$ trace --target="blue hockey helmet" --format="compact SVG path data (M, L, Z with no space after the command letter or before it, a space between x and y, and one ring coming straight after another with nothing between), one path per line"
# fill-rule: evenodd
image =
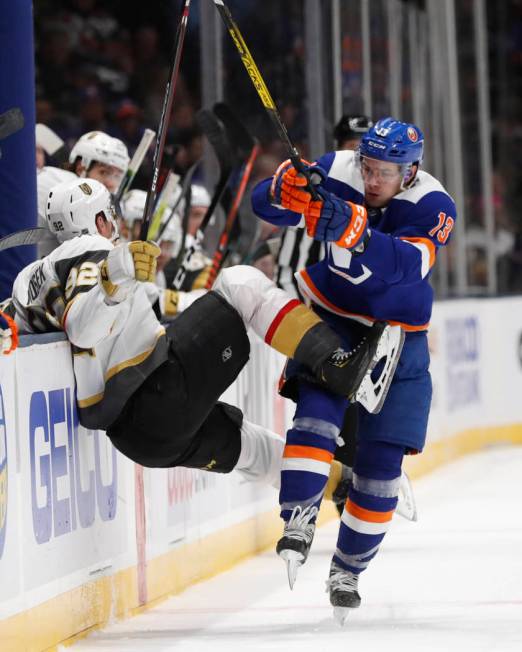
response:
M396 163L400 165L410 165L414 163L421 163L423 157L424 137L420 129L415 125L398 121L391 117L387 117L380 120L363 135L359 147L359 156Z

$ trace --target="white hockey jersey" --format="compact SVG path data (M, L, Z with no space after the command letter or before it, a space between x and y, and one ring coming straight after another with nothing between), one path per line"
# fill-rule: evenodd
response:
M86 427L105 429L116 419L128 399L150 373L167 359L167 345L165 333L151 306L158 299L158 290L150 283L138 283L126 299L119 304L109 305L99 282L99 266L113 247L110 241L98 235L83 235L64 243L44 258L33 263L22 270L15 281L13 289L13 303L16 310L15 318L21 331L34 333L64 330L71 344L80 422Z

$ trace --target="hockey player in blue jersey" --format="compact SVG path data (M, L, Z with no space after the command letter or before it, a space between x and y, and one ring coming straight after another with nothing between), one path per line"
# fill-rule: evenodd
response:
M327 243L327 258L296 274L302 294L310 300L318 314L334 328L347 344L356 341L376 319L400 326L405 334L403 348L391 386L380 412L372 414L360 407L357 451L349 494L344 509L328 582L330 597L336 618L343 623L350 608L359 607L358 577L376 554L396 508L403 456L423 451L432 392L427 335L433 299L429 278L438 248L448 243L456 216L456 205L436 178L421 169L424 141L419 127L386 117L375 124L362 138L358 150L327 153L307 168L315 184L314 189L289 161L282 163L272 178L257 184L252 196L254 211L263 219L281 226L301 224L313 238ZM314 535L315 523L347 401L301 378L298 364L288 362L282 391L296 400L297 407L292 428L287 433L280 493L281 515L286 525L276 551L286 561L291 585L299 565L305 562Z

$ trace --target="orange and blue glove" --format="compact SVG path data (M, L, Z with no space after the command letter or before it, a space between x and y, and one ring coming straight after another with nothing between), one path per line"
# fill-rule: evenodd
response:
M8 355L18 347L18 329L13 319L3 312L0 312L0 353L4 355Z
M291 160L289 159L280 164L272 179L270 190L270 199L272 204L277 205L297 213L305 213L312 198L310 191L307 188L310 182L308 178L294 167ZM314 166L301 158L301 162L304 168L311 173L325 174L318 166Z
M368 232L367 225L367 212L364 207L341 199L324 189L319 187L317 192L321 199L317 201L311 201L305 213L306 230L309 236L321 241L333 242L339 246L349 250L356 249L363 241Z

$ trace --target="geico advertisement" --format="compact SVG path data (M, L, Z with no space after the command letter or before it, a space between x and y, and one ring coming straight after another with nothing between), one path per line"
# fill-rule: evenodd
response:
M10 614L8 600L16 596L21 591L21 582L19 570L20 558L20 541L18 512L19 498L16 486L16 427L14 365L14 356L6 358L0 358L0 579L0 619Z
M103 432L85 430L79 423L74 394L74 382L68 345L66 342L19 350L17 354L18 406L18 433L20 445L23 494L25 559L31 564L32 572L27 576L33 586L99 562L120 552L123 547L125 515L121 516L117 497L123 493L118 470L118 455Z

